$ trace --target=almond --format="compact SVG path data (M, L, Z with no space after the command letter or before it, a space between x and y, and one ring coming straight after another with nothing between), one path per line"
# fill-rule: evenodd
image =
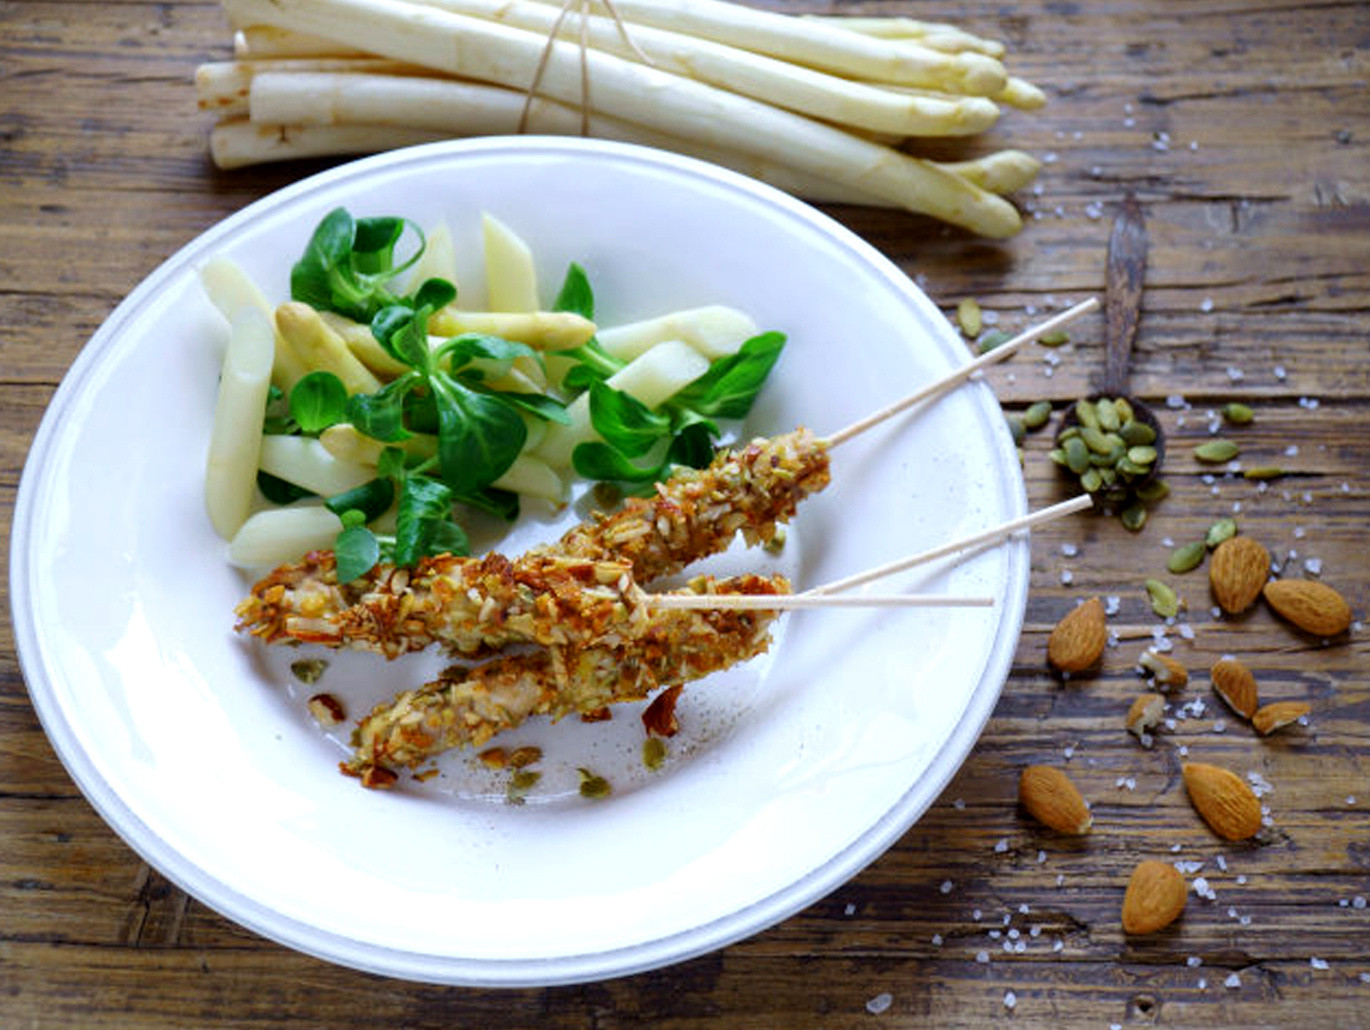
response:
M1095 665L1103 655L1107 639L1106 619L1102 602L1096 595L1077 606L1063 617L1050 634L1048 645L1048 659L1051 665L1064 672L1081 672Z
M1144 739L1147 733L1160 723L1165 711L1165 699L1161 694L1147 693L1139 696L1133 703L1126 717L1126 728L1140 739Z
M1254 713L1252 720L1254 726L1261 735L1268 735L1283 727L1295 722L1311 712L1311 706L1302 702L1284 701L1267 704Z
M1181 914L1185 906L1187 895L1187 886L1181 873L1171 864L1157 860L1144 860L1136 866L1129 881L1122 904L1122 927L1127 934L1149 934L1160 930L1174 922Z
M1186 667L1173 657L1158 652L1153 649L1148 649L1139 657L1139 664L1152 674L1155 685L1170 691L1178 690L1187 685L1189 677Z
M1019 799L1029 814L1048 827L1061 833L1076 835L1085 833L1092 825L1092 816L1079 792L1065 773L1055 767L1035 765L1025 768L1020 776Z
M1213 831L1225 840L1236 841L1245 840L1259 831L1262 819L1260 804L1251 788L1239 777L1227 769L1204 763L1185 763L1182 768L1184 782L1194 808Z
M1258 693L1255 678L1248 668L1239 660L1232 658L1223 658L1214 664L1210 674L1214 689L1233 711L1245 719L1250 720L1258 709Z
M1220 607L1231 615L1244 611L1256 601L1269 577L1271 561L1268 551L1253 538L1238 535L1223 541L1212 553L1209 569L1211 589Z
M1336 636L1349 628L1352 616L1350 606L1336 590L1320 582L1309 580L1276 580L1265 585L1263 593L1267 601L1278 614L1304 631L1322 637Z

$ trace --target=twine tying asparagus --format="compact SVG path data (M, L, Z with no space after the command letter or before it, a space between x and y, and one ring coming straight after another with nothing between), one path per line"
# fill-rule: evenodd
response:
M533 76L526 90L517 130L520 135L526 133L536 92L558 40L562 25L573 6L578 8L578 41L580 72L580 133L584 138L590 135L591 106L589 99L589 70L588 65L590 0L564 0L551 26L535 67ZM656 67L655 63L633 40L613 0L602 0L621 38L639 61L650 67Z

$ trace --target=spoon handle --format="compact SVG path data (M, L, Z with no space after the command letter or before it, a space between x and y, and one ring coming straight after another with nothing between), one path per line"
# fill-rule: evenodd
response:
M1103 392L1111 397L1128 393L1130 357L1139 319L1148 245L1146 229L1141 208L1134 195L1130 193L1124 199L1111 231L1107 254L1105 296L1106 346Z

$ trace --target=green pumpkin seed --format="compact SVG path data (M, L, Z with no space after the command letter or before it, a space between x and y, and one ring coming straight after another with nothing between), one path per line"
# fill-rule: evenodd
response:
M1206 463L1221 463L1229 461L1238 456L1240 449L1236 444L1231 441L1223 439L1213 439L1195 447L1193 452L1196 459Z
M1069 342L1070 338L1068 334L1065 330L1058 329L1047 333L1039 337L1038 341L1041 345L1049 347L1057 347Z
M1236 402L1230 402L1223 407L1222 412L1223 418L1232 425L1248 425L1254 420L1254 412L1249 406Z
M1080 427L1072 425L1062 430L1058 435L1057 439L1058 443L1063 443L1067 440L1073 438L1078 438L1080 435Z
M1090 453L1082 438L1074 437L1065 442L1064 449L1067 461L1067 465L1073 473L1081 476L1089 466Z
M644 742L642 748L642 761L644 766L651 770L657 770L663 765L667 752L665 741L655 736L649 736Z
M1120 437L1130 446L1141 446L1153 444L1156 439L1156 432L1149 424L1133 420L1125 422L1118 431Z
M1076 402L1075 407L1076 417L1081 426L1091 428L1096 430L1100 428L1097 414L1094 404L1087 400L1081 399Z
M1133 503L1124 508L1119 516L1121 524L1127 529L1134 532L1140 531L1146 523L1148 515L1146 507L1140 503Z
M1206 541L1196 541L1183 545L1172 552L1167 563L1167 568L1171 573L1182 574L1191 571L1199 566L1203 561L1207 548Z
M1163 618L1171 618L1177 615L1179 611L1179 599L1174 590L1162 581L1149 577L1145 582L1145 588L1147 592L1152 610L1159 616Z
M1117 473L1115 469L1106 467L1097 469L1103 483L1104 487L1111 487L1115 485L1117 481Z
M580 776L579 791L580 795L588 799L601 799L608 796L613 792L611 786L605 778L581 767L578 771Z
M1027 429L1032 430L1038 429L1045 425L1049 419L1052 411L1052 407L1050 401L1039 401L1029 406L1024 413L1023 420Z
M1139 445L1128 448L1127 459L1137 465L1148 466L1154 463L1157 457L1157 452L1154 447L1145 445Z
M1142 502L1151 503L1161 500L1169 496L1170 488L1162 479L1152 479L1136 488L1136 495Z
M994 330L985 334L980 340L978 346L979 352L983 354L987 353L1002 345L1007 342L1012 338L1010 334L1002 330Z
M1096 402L1096 412L1098 417L1100 428L1108 432L1116 432L1120 427L1122 423L1113 400L1105 398Z
M1102 477L1101 470L1097 468L1088 468L1081 476L1080 482L1083 489L1087 492L1094 493L1100 490L1104 484Z
M1114 449L1108 434L1096 427L1084 426L1081 432L1081 437L1089 449L1096 454L1107 455Z
M1135 413L1129 401L1124 398L1116 398L1114 401L1114 406L1122 425L1135 421Z
M1235 520L1228 518L1223 518L1210 525L1205 537L1205 543L1208 548L1212 549L1236 534L1238 528Z
M1048 457L1059 466L1063 468L1068 467L1065 451L1060 448L1055 448L1048 452Z
M966 298L959 303L956 312L957 322L962 332L967 339L974 339L979 336L983 325L982 311L978 302L971 298Z
M1006 421L1009 427L1015 445L1021 446L1024 443L1026 435L1026 427L1024 421L1019 415L1006 415Z
M1282 468L1275 466L1259 466L1246 469L1243 473L1245 478L1253 480L1268 480L1278 478L1286 474Z
M1146 475L1151 471L1150 466L1138 464L1126 456L1117 462L1116 467L1119 473L1132 478L1140 478Z

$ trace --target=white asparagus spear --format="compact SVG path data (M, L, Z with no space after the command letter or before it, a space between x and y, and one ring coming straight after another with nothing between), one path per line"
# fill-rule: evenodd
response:
M1006 54L1006 47L1002 42L983 38L951 24L925 21L899 16L805 15L800 16L835 28L890 40L913 40L924 46L949 52L972 51L1000 59Z
M636 26L652 26L736 46L858 80L885 82L934 88L976 96L992 96L1003 90L1006 74L999 60L973 52L947 54L906 41L891 41L840 30L805 19L718 0L613 0L613 8L628 25L630 35Z
M404 74L432 75L431 71L403 62L380 58L338 57L334 58L296 58L207 62L197 66L194 77L197 105L201 110L211 111L222 117L235 117L248 114L250 89L254 77L265 71L276 73L322 72L346 72L399 75Z
M605 112L716 146L729 147L828 179L846 180L896 205L947 221L988 237L1012 236L1022 225L1017 211L1007 202L936 166L781 109L593 50L582 52L573 43L546 40L534 33L399 0L297 0L286 6L266 0L224 0L231 16L249 23L264 22L332 36L345 43L370 46L379 54L517 88L525 87L545 48L549 57L540 84L548 95L576 104L583 94L582 63L593 85L595 106Z
M583 20L574 10L565 18L551 5L530 0L421 0L425 5L482 18L576 42L583 32L587 45L632 61L646 59L657 69L709 84L836 124L899 136L968 136L988 129L998 117L998 107L986 97L904 95L709 40L648 26L633 26L628 34L611 18L594 16Z
M403 126L376 124L294 125L280 124L256 124L244 119L220 122L210 131L210 155L216 167L227 170L267 163L321 157L374 153L448 139L451 134Z

